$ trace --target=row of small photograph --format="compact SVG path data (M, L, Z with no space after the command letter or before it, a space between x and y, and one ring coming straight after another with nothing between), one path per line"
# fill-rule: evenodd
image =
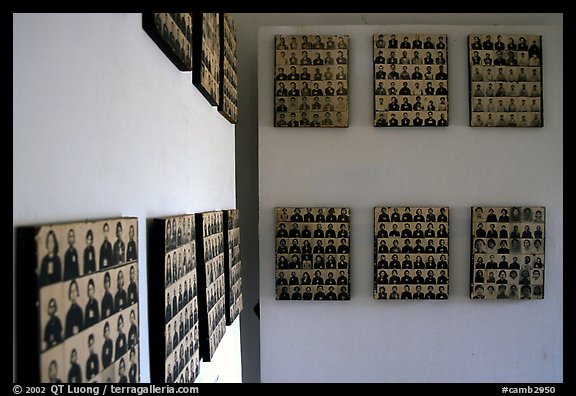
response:
M540 47L540 42L541 36L537 35L507 34L498 34L495 41L493 41L492 35L488 34L482 35L478 34L474 34L468 36L470 48L474 50L505 50L538 52Z
M295 35L286 36L278 35L275 36L276 42L275 46L276 50L299 49L336 49L334 48L343 49L347 49L349 37L346 35Z
M310 65L314 66L331 65L339 64L343 65L348 63L347 55L347 51L343 50L321 50L319 49L308 52L308 50L294 50L290 53L290 57L288 59L288 64L296 65L296 60L298 65L303 66ZM276 51L276 58L280 65L285 64L288 55L283 51Z
M448 285L435 286L429 285L421 286L423 285L404 285L399 288L397 285L385 287L387 286L378 285L374 293L374 299L383 300L391 300L395 299L404 300L448 300Z
M331 96L326 96L322 99L318 96L314 96L310 101L308 96L302 96L298 97L292 96L288 99L288 103L284 97L277 98L276 112L282 113L304 111L312 110L315 111L338 111L342 112L348 110L348 101L346 96L339 96L335 99Z
M338 81L337 84L333 84L333 81L330 80L326 81L321 81L312 83L312 89L306 81L298 82L290 81L287 88L285 83L281 81L277 83L276 95L281 96L344 96L348 95L347 85L342 81Z
M398 64L402 65L415 64L429 64L446 65L447 61L447 51L443 50L436 51L433 56L432 51L423 51L416 49L405 49L401 51L389 50L379 50L374 52L374 64L386 64L393 65ZM401 52L401 55L397 57L396 54Z
M444 66L433 66L429 65L425 67L410 65L404 65L398 68L394 67L385 68L383 65L375 66L375 80L393 80L397 79L404 80L448 80L448 75L445 70ZM396 70L398 69L402 70L399 72Z
M497 73L493 73L493 68L489 67L474 67L472 74L472 81L483 82L481 81L490 82L541 82L541 68L531 67L517 67L507 66L505 67L498 67Z
M288 273L283 271L277 271L276 276L276 285L325 285L347 285L349 282L349 272L345 270L334 271L330 270L318 270L320 269L314 271L313 277L311 277L311 273L305 270L292 270L288 276Z
M332 67L329 65L317 66L310 68L313 71L309 71L307 66L295 66L293 65L288 67L278 66L276 69L276 81L283 81L312 80L316 81L323 80L347 80L348 73L348 69L347 65L339 65L336 67Z
M375 126L382 127L390 126L388 127L407 126L448 126L448 120L445 112L435 112L429 111L426 113L427 117L423 119L420 114L420 112L415 112L413 116L415 118L411 118L408 112L397 113L380 111L375 113Z
M340 254L336 256L330 254L326 255L320 254L302 254L301 259L299 255L294 254L290 255L283 255L277 254L276 267L278 269L325 269L323 268L332 269L347 269L349 264L347 254Z
M475 223L483 221L489 223L497 222L504 223L514 222L513 223L521 222L530 223L528 222L544 223L544 213L545 209L542 207L522 207L518 206L514 207L490 207L486 208L488 213L486 215L483 207L479 206L473 208L473 212L472 221Z
M529 99L525 98L520 98L509 97L505 98L500 98L495 100L492 98L477 98L473 104L472 109L473 113L480 112L514 112L525 113L530 112L539 113L540 110L539 101L535 99L532 100L532 104L529 105Z
M508 284L544 284L544 278L540 269L536 269L530 270L526 269L520 270L512 269L506 270L502 269L493 271L485 269L475 269L474 274L473 283L485 283Z
M493 83L489 82L483 82L481 83L473 82L471 94L473 98L482 97L521 97L532 100L531 98L540 98L541 94L540 88L538 84L534 84L530 87L526 83L519 84L504 82ZM520 88L516 87L520 84Z
M430 222L426 223L418 222L409 222L403 223L403 229L399 231L399 223L394 223L387 228L386 226L386 222L377 222L375 225L375 231L378 238L400 237L403 238L425 238L448 237L448 233L446 223L436 223ZM422 229L424 224L426 225L426 230ZM412 230L411 225L414 225L414 230Z
M496 285L475 284L473 287L472 299L484 299L488 300L495 299L544 299L544 285L506 285L504 284Z
M319 301L350 300L349 290L347 286L331 286L318 285L313 287L311 286L302 287L298 286L278 286L276 292L276 300L299 300L308 301L312 300Z
M414 255L414 262L409 254L404 254L402 262L397 254L390 255L390 261L388 261L385 254L376 253L375 256L376 263L375 268L378 269L447 269L448 267L447 254L426 254L425 262L421 255Z
M426 35L424 41L421 34L403 34L398 36L402 36L401 40L399 41L395 33L391 34L374 34L373 39L375 48L412 49L446 49L447 37L446 35L438 35L430 34Z
M473 222L473 236L480 238L510 238L515 239L522 238L543 238L544 234L543 224L539 223L526 223L524 222L512 225L511 228L510 234L508 234L508 230L505 224L499 223L495 223ZM496 230L498 226L499 230Z
M496 256L493 254L474 254L474 268L479 269L529 269L542 269L544 266L543 262L544 254L535 255L535 254L530 253L525 255L505 254Z
M473 113L472 118L472 126L479 127L538 127L542 125L542 119L539 115L540 113L533 112L525 113L491 113L485 112L483 113Z

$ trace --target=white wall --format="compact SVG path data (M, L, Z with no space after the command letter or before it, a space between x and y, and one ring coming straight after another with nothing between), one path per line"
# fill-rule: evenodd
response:
M367 25L320 26L341 21L340 16L318 16L313 26L281 27L260 27L258 38L259 187L261 379L265 382L563 382L563 272L563 123L562 16L495 16L483 14L468 17L478 25L466 25L466 18L417 14L412 18L420 25L394 25L394 21L411 20L404 13L397 17L361 18ZM450 207L450 296L447 302L385 302L372 300L373 242L373 206L384 205L445 205ZM543 205L547 208L546 299L539 301L476 302L469 299L469 260L470 206L477 205ZM352 301L342 303L274 301L274 227L273 208L277 206L346 206L351 208L351 256ZM373 128L372 34L378 32L448 33L450 127L429 129ZM350 127L346 129L280 129L273 126L273 35L278 34L314 34L350 34ZM468 128L467 34L481 32L543 34L543 72L545 127L535 129ZM299 22L286 17L283 24ZM494 21L502 21L507 26L495 26Z
M235 207L235 157L234 128L203 97L191 83L191 74L178 71L142 29L141 14L14 14L13 23L13 226L116 216L137 216L139 220L140 281L141 381L149 381L146 274L146 220L155 217ZM239 320L228 330L212 363L202 363L200 381L239 382L241 378Z

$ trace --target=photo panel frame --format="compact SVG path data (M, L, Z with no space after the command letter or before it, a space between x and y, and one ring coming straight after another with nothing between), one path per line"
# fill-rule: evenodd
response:
M16 292L17 320L17 376L19 382L97 382L104 381L134 383L140 382L139 345L138 220L134 216L17 227L17 288Z
M220 98L218 106L218 110L231 124L236 124L238 117L238 86L237 63L237 43L236 28L233 17L231 13L219 13L220 20L219 24L220 32L220 59L221 81L219 86L220 90Z
M150 346L150 369L152 382L165 383L193 383L199 374L200 365L198 275L197 270L196 217L193 213L153 219L149 243L150 255L148 262L149 287L148 292L149 326L150 339L156 340Z
M468 51L470 98L470 127L507 127L512 128L543 127L543 101L542 36L529 34L505 34L473 34L468 36Z
M538 300L544 298L545 284L545 226L546 214L545 207L536 205L514 206L478 206L471 207L471 235L470 284L470 298L474 300Z
M308 301L349 301L351 294L350 271L351 266L350 243L350 208L344 207L275 207L275 300Z
M349 36L345 35L276 35L274 45L274 127L300 127L345 128L349 126Z
M243 309L242 280L241 276L242 266L240 251L240 213L238 209L232 209L223 211L224 217L223 219L225 227L224 234L225 256L225 279L226 289L225 293L226 311L226 325L231 325Z
M448 38L446 34L412 33L394 33L388 34L376 33L373 37L374 112L374 127L444 127L449 125L448 88Z
M449 293L449 206L381 206L374 208L374 277L373 298L379 300L447 300Z
M180 71L192 71L192 21L193 23L192 13L142 13L142 27L168 58Z
M211 361L226 330L226 306L225 301L226 291L224 249L224 216L223 211L211 211L209 212L196 213L196 236L197 256L199 320L200 356L205 363Z
M220 56L221 52L220 43L220 17L219 13L193 13L193 41L192 62L194 66L192 70L192 82L196 87L208 101L212 106L218 106L220 102L220 85L221 81Z

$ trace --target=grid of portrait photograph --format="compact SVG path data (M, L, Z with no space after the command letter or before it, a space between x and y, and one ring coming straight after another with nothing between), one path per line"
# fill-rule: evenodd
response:
M220 102L220 54L221 50L220 45L220 29L219 25L220 21L218 13L193 13L193 32L194 42L193 63L200 67L194 67L192 71L193 83L200 91L212 106L218 106Z
M35 238L37 262L36 266L38 293L40 364L39 382L52 383L64 382L85 383L106 382L129 383L139 383L139 327L138 260L138 226L136 218L115 218L90 222L79 222L39 226Z
M224 211L226 228L226 253L225 258L226 264L225 271L227 288L226 303L226 324L230 326L239 315L243 308L242 284L241 279L240 233L239 209Z
M319 300L323 301L342 300L350 300L350 209L343 207L276 207L275 212L275 278L276 300Z
M164 364L164 378L166 383L191 383L198 377L200 366L198 315L198 299L195 230L195 217L191 214L161 219L164 232L164 266L165 280L164 284L165 304L164 337L166 346Z
M540 206L476 206L471 208L472 221L471 240L471 299L520 299L524 300L544 298L545 224L545 208Z
M168 57L181 71L188 71L192 70L192 13L143 13L143 28L151 37Z
M374 95L374 127L417 127L448 126L448 61L447 36L435 34L373 34Z
M203 310L202 314L206 320L200 320L200 354L204 361L210 362L226 330L225 285L224 232L223 211L213 211L196 214L197 243L201 244L202 260L199 264L199 283L205 291L200 302L204 305L199 309Z
M380 300L414 300L418 299L433 300L447 300L449 292L449 226L449 207L418 206L403 207L374 207L374 281L373 298Z
M345 35L276 35L275 40L275 53L274 126L279 127L319 127L323 128L348 127L349 121L349 83L348 57L349 37Z
M220 29L221 29L221 66L222 81L220 86L221 92L219 107L219 111L227 118L229 122L236 124L238 117L238 99L237 60L237 46L236 29L232 14L228 13L221 13Z
M542 53L541 36L537 35L502 34L476 34L468 36L469 52L470 100L470 127L543 127L542 98Z

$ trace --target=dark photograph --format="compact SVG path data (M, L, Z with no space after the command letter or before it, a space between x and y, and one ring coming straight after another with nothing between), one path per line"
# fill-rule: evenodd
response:
M544 299L544 270L545 208L540 206L518 206L508 207L476 206L471 208L472 224L471 236L470 287L470 295L472 299Z
M447 36L435 34L374 34L373 39L374 106L374 127L423 127L448 126L448 61Z
M275 212L275 249L276 255L275 274L276 300L350 300L350 209L341 207L276 207Z
M20 238L17 243L35 254L36 264L21 262L29 268L36 268L37 306L38 317L26 317L27 324L36 323L38 344L36 352L36 343L28 343L25 347L29 353L37 356L39 371L35 373L26 373L41 382L100 382L110 377L113 382L139 382L139 352L138 219L125 217L94 221L25 227L30 237ZM116 367L115 375L107 375L108 367ZM124 362L119 375L120 362Z
M220 102L220 77L221 73L220 64L220 56L221 52L220 43L220 18L218 13L193 13L193 49L192 53L193 57L192 82L199 90L212 106L218 106Z
M218 110L227 120L233 124L237 123L238 115L238 87L237 64L237 46L236 29L232 14L228 13L220 13L220 45L221 49L220 60L220 69L222 78L220 84L220 101L218 105Z
M374 282L373 297L378 300L389 299L427 299L444 300L448 298L449 289L448 285L449 277L449 208L432 206L404 207L374 207Z
M345 35L277 35L275 39L274 108L274 126L279 127L300 127L343 128L349 126L349 83L348 56L349 38Z
M192 71L192 13L142 13L143 28L163 52L174 64L181 71Z
M502 34L477 34L468 36L469 60L470 95L470 127L543 127L542 98L542 51L541 36L537 35Z

